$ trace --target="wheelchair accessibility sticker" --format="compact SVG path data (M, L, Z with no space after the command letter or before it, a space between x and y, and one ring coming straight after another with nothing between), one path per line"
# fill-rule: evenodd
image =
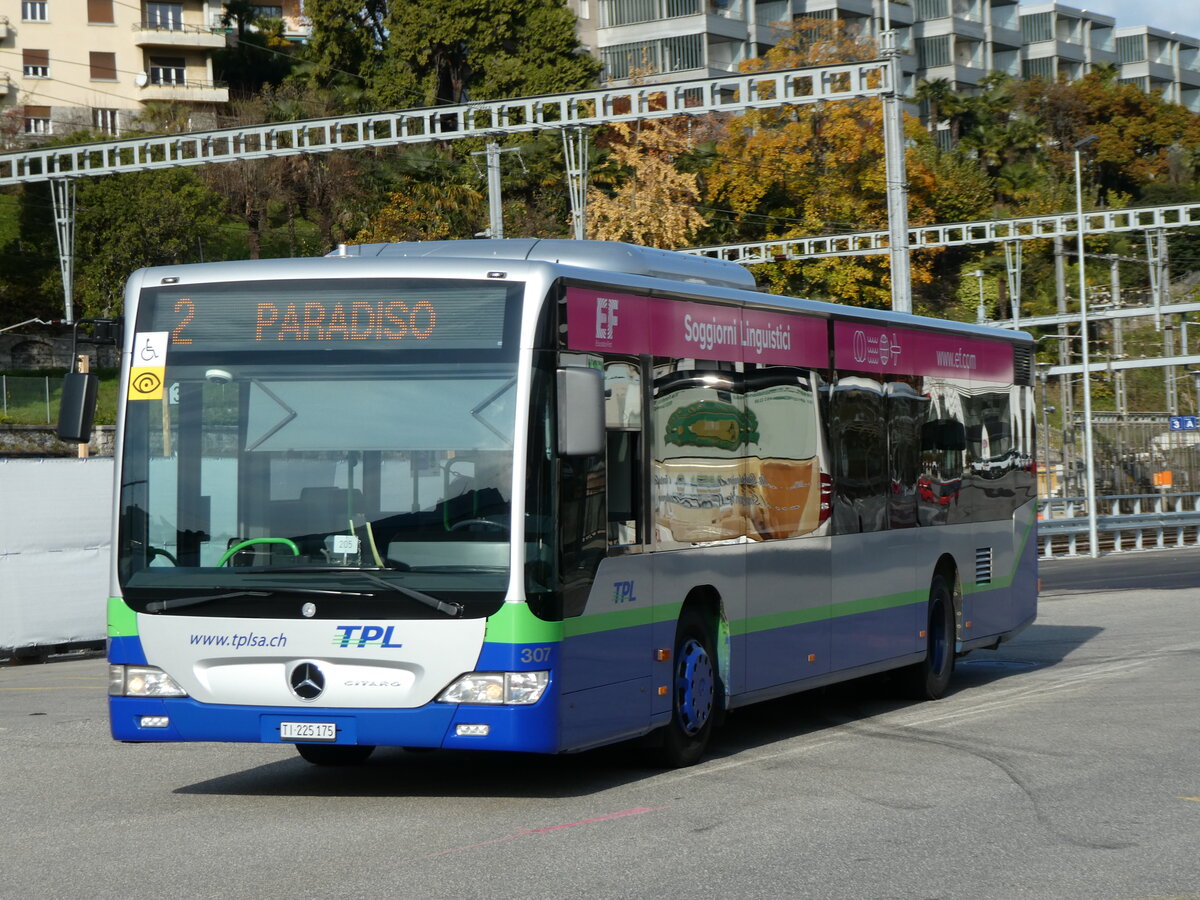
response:
M163 398L166 360L169 332L153 332L149 333L138 333L135 337L129 381L128 400L159 400Z

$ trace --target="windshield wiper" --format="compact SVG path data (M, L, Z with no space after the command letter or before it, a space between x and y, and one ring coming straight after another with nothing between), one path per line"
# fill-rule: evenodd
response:
M365 597L370 595L362 592L295 587L266 590L239 590L216 594L199 595L170 598L147 603L146 608L147 613L157 613L172 609L200 605L218 600L245 597L265 597L289 593L295 594L344 597Z
M356 570L358 574L372 582L390 590L400 593L436 610L453 617L458 617L462 615L464 607L456 602L444 601L416 590L392 583L368 571Z
M373 573L377 571L392 571L388 569L370 569L348 566L316 566L299 565L273 567L243 573L247 575L272 574L284 572L329 573L356 574L390 591L399 593L440 612L453 617L460 617L464 610L463 605L453 601L445 601L419 591L393 583ZM332 591L336 594L341 592Z

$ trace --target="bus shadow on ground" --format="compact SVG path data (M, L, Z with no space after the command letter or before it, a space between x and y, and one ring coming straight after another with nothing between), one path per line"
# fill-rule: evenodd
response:
M295 756L177 788L175 793L186 795L337 797L447 797L560 799L590 795L656 777L668 771L652 763L653 750L640 740L579 753L550 756L509 753L379 748L363 766L315 767ZM711 763L799 738L835 733L841 729L915 704L901 697L896 677L886 673L760 703L735 711L714 735L705 760ZM998 651L977 651L959 660L948 699L1051 667L1104 630L1096 627L1035 624Z

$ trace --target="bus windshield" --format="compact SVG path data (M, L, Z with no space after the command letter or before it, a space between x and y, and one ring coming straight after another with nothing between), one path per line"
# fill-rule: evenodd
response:
M126 601L138 611L176 611L196 615L262 615L284 596L289 604L305 594L337 600L338 613L409 615L414 606L456 615L480 603L497 604L507 584L516 382L515 352L420 349L420 355L380 351L319 353L310 348L208 353L203 346L168 350L160 398L128 401L124 433L118 570Z

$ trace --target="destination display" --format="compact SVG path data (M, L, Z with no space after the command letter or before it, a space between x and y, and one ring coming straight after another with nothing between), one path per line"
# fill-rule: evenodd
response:
M495 349L503 346L505 316L510 300L520 299L521 284L466 281L368 280L355 279L252 282L162 286L143 292L138 331L167 333L171 350L209 349L234 350L276 348L435 349Z

